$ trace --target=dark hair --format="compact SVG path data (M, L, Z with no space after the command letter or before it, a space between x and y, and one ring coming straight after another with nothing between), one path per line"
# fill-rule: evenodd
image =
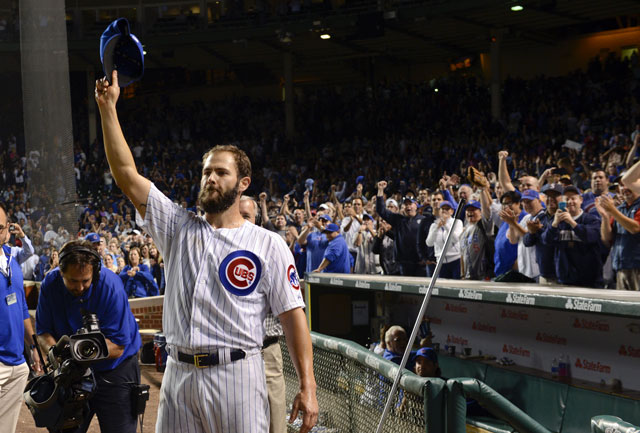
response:
M217 152L228 152L233 155L236 165L237 174L239 179L245 177L251 177L252 169L250 159L244 151L233 145L217 145L212 148L203 155L202 161L203 165L210 156Z
M500 198L500 203L502 204L505 199L510 199L511 203L519 203L521 200L521 194L517 191L512 191L504 192Z
M59 252L59 267L62 272L65 273L70 265L79 265L83 267L87 265L92 265L94 273L99 272L100 264L100 257L97 251L93 247L91 242L84 240L75 240L66 243Z

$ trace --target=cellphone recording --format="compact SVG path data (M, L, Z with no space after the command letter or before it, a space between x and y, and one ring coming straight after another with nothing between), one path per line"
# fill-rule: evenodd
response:
M560 201L558 204L558 210L562 211L566 211L567 207L567 202L565 201Z

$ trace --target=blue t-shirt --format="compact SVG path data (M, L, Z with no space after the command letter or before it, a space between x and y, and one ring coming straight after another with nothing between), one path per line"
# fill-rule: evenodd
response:
M13 366L20 365L26 361L23 355L24 345L24 320L29 318L28 308L26 302L23 283L23 275L18 261L11 257L11 249L6 245L2 247L5 255L9 261L8 269L11 270L5 274L0 272L0 293L2 297L0 301L0 362L6 365Z
M306 259L306 272L311 272L319 267L323 259L325 251L328 245L328 242L325 236L320 232L310 232L307 237L307 243L306 248L307 252Z
M55 268L45 278L42 284L36 315L36 328L38 336L49 332L57 341L64 335L73 335L83 326L81 308L97 315L101 332L113 343L124 347L124 353L118 358L99 361L90 366L96 371L107 371L115 368L126 359L137 353L141 346L141 341L137 324L129 306L128 299L121 280L116 274L104 268L101 269L98 284L93 283L87 291L80 297L76 297L69 292L64 284L59 268Z
M329 273L350 273L351 257L345 240L342 235L338 235L336 238L330 241L324 253L324 256L331 264L323 271Z
M512 244L507 238L507 230L509 229L509 225L505 222L503 222L500 227L495 240L495 246L494 261L495 265L494 270L496 277L505 273L512 269L517 257L517 244ZM527 214L523 209L518 217L518 223Z

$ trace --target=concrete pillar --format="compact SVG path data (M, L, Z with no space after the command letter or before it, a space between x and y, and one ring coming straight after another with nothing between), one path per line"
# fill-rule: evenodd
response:
M95 82L96 78L94 68L91 66L86 68L87 86L87 95L88 93L87 102L87 109L89 132L89 142L92 143L96 140L97 134L96 115L97 117L97 107L94 96Z
M502 29L493 29L491 35L490 59L491 65L491 114L494 119L499 119L501 116L501 96L502 98L501 89L501 70L500 66L501 60L501 44L504 33Z
M293 61L291 52L284 53L284 88L285 112L286 138L289 140L293 140L295 134L294 113L293 75Z

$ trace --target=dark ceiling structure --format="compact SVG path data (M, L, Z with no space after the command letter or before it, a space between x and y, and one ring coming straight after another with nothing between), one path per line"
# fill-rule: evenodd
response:
M504 49L524 51L541 47L551 47L564 40L590 33L639 26L640 2L636 0L465 0L351 1L338 5L339 1L307 2L295 13L285 9L283 13L259 13L246 9L248 0L244 0L244 12L234 16L211 17L210 10L221 7L219 2L204 0L178 1L136 0L100 1L96 0L66 0L70 64L71 70L85 70L92 65L99 69L98 38L108 21L98 19L106 14L130 13L134 29L145 45L147 68L181 67L192 70L215 69L282 76L284 53L291 53L296 77L322 75L328 81L343 81L363 76L372 63L389 63L395 65L412 65L426 63L447 63L489 51L492 35L499 31L503 36L502 45ZM175 9L189 10L195 7L208 13L192 16L157 16L157 11ZM16 41L6 40L0 43L0 55L14 51L19 47ZM0 0L0 14L8 4L17 0ZM320 34L331 34L331 39L321 39ZM514 13L512 6L522 6L522 10Z

